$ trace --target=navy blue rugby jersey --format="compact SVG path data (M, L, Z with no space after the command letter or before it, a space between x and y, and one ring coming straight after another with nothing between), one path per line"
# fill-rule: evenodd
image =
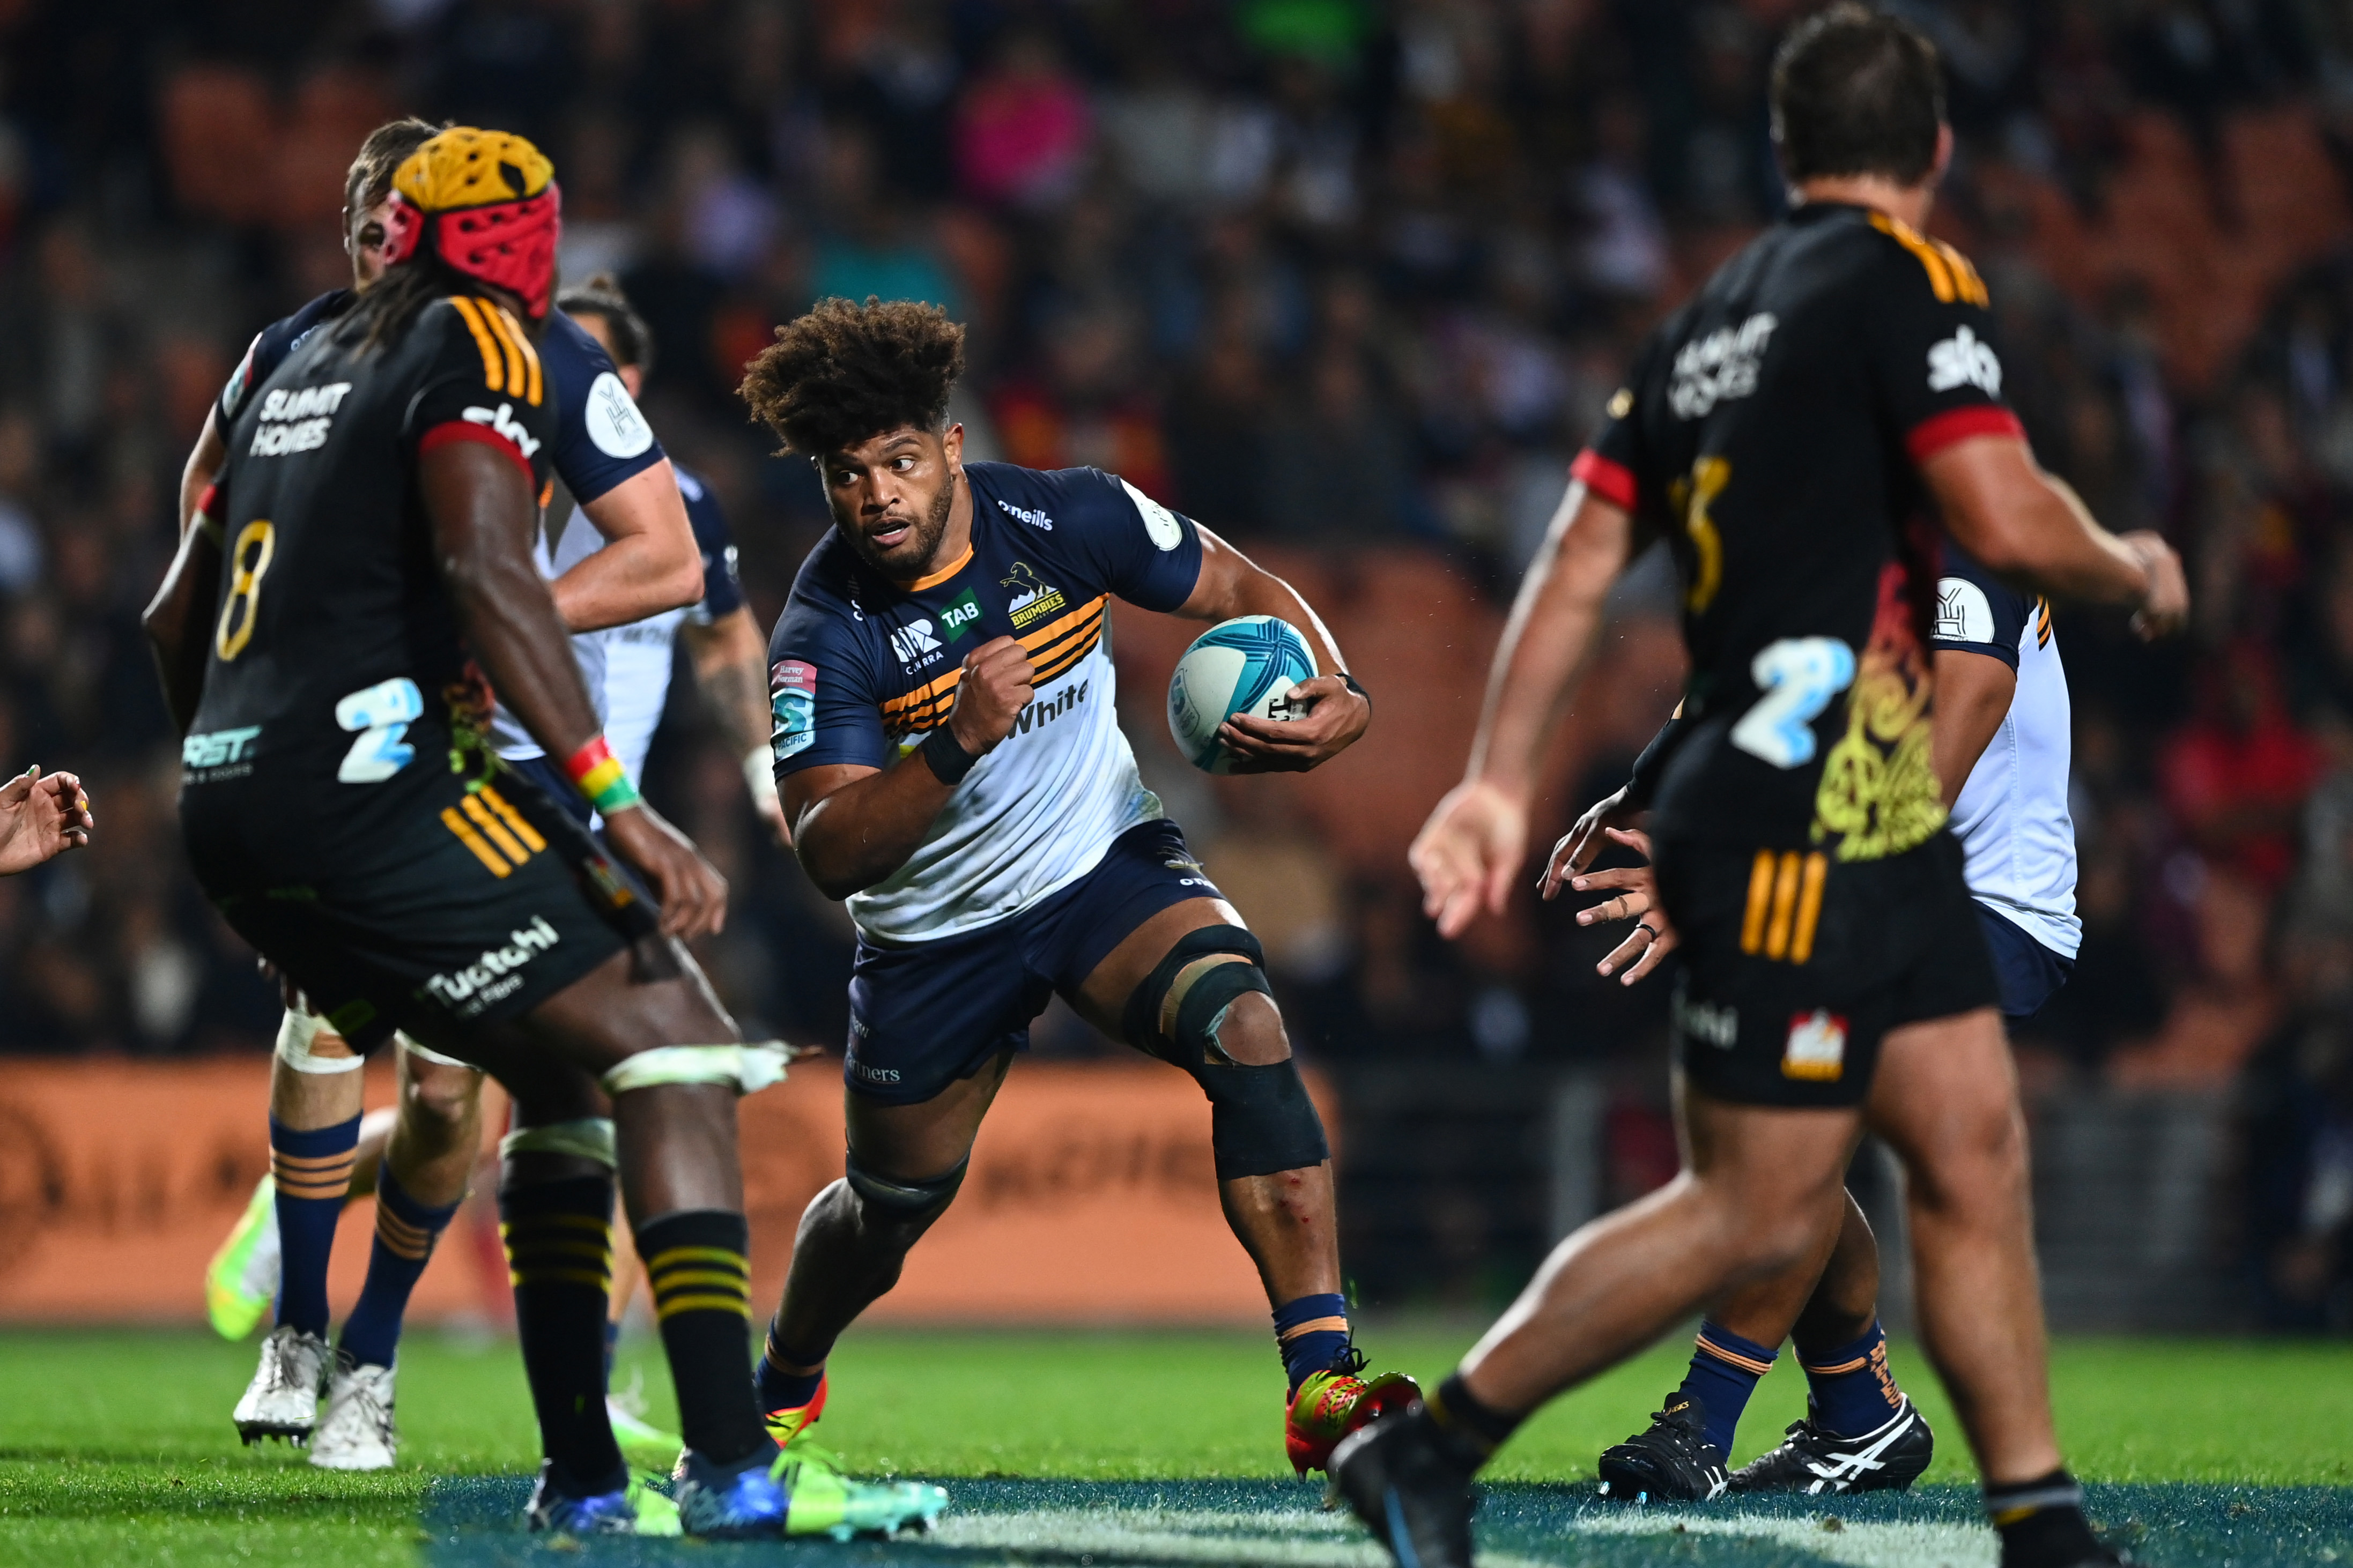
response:
M535 349L555 395L556 433L553 456L554 475L577 500L593 501L631 477L661 461L666 455L621 383L608 355L594 338L561 311L554 311ZM215 402L215 426L225 438L248 392L261 384L320 325L340 318L357 296L348 288L324 293L259 332Z
M958 786L912 858L892 878L848 900L850 915L869 936L902 942L941 938L1010 917L1092 869L1120 832L1162 815L1159 801L1144 788L1115 713L1115 678L1106 641L1108 600L1114 595L1150 610L1175 611L1193 593L1202 552L1195 526L1118 478L1090 468L1042 473L997 462L965 465L973 500L972 545L963 557L914 584L896 584L871 569L835 530L806 561L770 644L774 752L778 778L824 763L887 767L949 717L965 655L997 637L1018 637L1035 664L1034 698L1006 741L980 761Z

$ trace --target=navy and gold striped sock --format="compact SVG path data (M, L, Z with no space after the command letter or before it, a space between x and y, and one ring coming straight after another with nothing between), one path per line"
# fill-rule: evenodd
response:
M1851 1343L1829 1348L1818 1354L1798 1346L1799 1361L1806 1373L1817 1425L1840 1436L1858 1437L1884 1425L1902 1405L1904 1397L1889 1369L1885 1335L1875 1317L1867 1333Z
M1698 1402L1703 1412L1704 1438L1728 1458L1740 1417L1756 1385L1778 1357L1778 1348L1761 1345L1739 1336L1712 1321L1703 1320L1689 1368L1679 1393Z
M335 1229L346 1202L354 1164L361 1117L314 1131L289 1129L273 1116L269 1122L274 1204L281 1244L282 1268L276 1322L323 1338L329 1327L327 1277Z
M724 1209L680 1210L638 1224L635 1233L670 1368L685 1445L708 1460L723 1466L743 1459L768 1441L746 1372L749 1363L748 1224L744 1214Z
M522 1352L546 1456L554 1468L554 1485L566 1496L584 1497L617 1489L627 1483L626 1468L607 1418L603 1369L604 1324L610 1279L613 1182L597 1175L515 1185L511 1178L499 1193L501 1226L513 1286Z
M1330 1369L1351 1343L1345 1297L1336 1292L1299 1297L1273 1310L1273 1320L1279 1350L1284 1363L1290 1394L1294 1394L1307 1377Z
M422 1205L406 1191L385 1160L380 1167L376 1193L376 1219L368 1270L361 1296L342 1331L339 1346L359 1363L392 1366L406 1304L439 1237L458 1210L457 1203L436 1207Z

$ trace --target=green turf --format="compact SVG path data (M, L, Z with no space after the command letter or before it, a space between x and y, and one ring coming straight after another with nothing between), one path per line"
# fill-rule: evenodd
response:
M519 1366L511 1343L418 1336L404 1350L400 1394L404 1468L385 1477L338 1477L313 1470L280 1447L239 1450L227 1419L256 1353L195 1333L49 1332L0 1334L0 1563L415 1563L424 1540L419 1515L436 1477L526 1473L535 1449ZM1271 1345L1259 1333L912 1333L856 1332L839 1349L823 1436L863 1470L954 1477L1059 1477L1103 1481L1285 1476L1278 1431L1279 1374ZM2053 1372L2065 1443L2080 1473L2102 1480L2343 1485L2353 1481L2353 1345L2299 1342L2072 1341L2060 1345ZM1500 1481L1588 1478L1597 1449L1633 1430L1679 1374L1683 1352L1671 1344L1555 1405L1517 1438L1493 1473ZM1364 1338L1377 1364L1437 1375L1469 1340L1471 1329L1374 1325ZM1896 1368L1944 1436L1930 1482L1966 1480L1967 1461L1939 1392L1912 1353L1899 1349ZM1767 1380L1743 1429L1743 1453L1764 1447L1802 1404L1802 1379L1787 1366ZM656 1416L668 1417L667 1383L649 1343L626 1351L623 1379L643 1372Z

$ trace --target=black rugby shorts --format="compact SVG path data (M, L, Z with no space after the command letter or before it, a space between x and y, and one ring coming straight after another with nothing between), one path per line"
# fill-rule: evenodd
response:
M1867 1097L1884 1035L1896 1027L1996 1005L1997 989L1978 911L1963 880L1963 851L1948 831L1940 831L1915 849L1882 860L1846 862L1813 850L1744 850L1719 843L1671 839L1655 846L1661 896L1679 931L1683 969L1672 1016L1678 1060L1692 1085L1733 1103L1807 1108L1854 1107Z
M359 1050L373 1049L398 1027L434 1043L522 1014L554 995L657 923L651 901L575 819L528 781L503 768L476 789L445 770L419 767L382 787L399 792L365 802L366 829L314 847L288 840L301 830L262 810L267 793L195 784L183 792L183 824L197 877L230 924L301 989L312 1008Z

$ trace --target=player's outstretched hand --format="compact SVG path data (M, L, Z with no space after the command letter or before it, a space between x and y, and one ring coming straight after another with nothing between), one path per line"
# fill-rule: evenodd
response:
M2153 640L2177 632L2186 624L2189 605L2186 576L2179 554L2160 535L2146 530L2120 534L2120 540L2139 555L2149 578L2149 593L2132 620L2133 629L2145 640Z
M16 874L42 864L69 849L86 847L95 825L89 800L77 775L59 772L44 776L36 764L0 786L0 876Z
M1628 789L1623 787L1590 806L1555 846L1540 883L1540 896L1548 901L1556 896L1566 879L1587 868L1605 846L1604 835L1628 826L1641 815L1641 809L1628 804Z
M977 757L992 750L1010 734L1020 711L1033 700L1034 667L1021 645L1010 637L1000 637L981 644L965 657L955 704L947 723L955 738L967 753Z
M1263 720L1240 715L1229 719L1219 730L1219 742L1234 759L1229 771L1238 773L1308 771L1343 752L1364 733L1372 717L1369 700L1350 689L1338 675L1318 676L1293 687L1285 697L1290 704L1306 709L1301 717L1286 721Z
M727 883L688 838L647 805L638 805L609 815L604 818L604 837L616 852L645 879L660 905L659 931L662 934L689 940L722 931L726 918Z
M1586 926L1630 919L1638 921L1634 930L1596 965L1598 973L1606 977L1622 969L1621 984L1631 985L1652 971L1678 943L1678 935L1657 901L1655 868L1648 862L1652 847L1646 833L1610 826L1602 830L1608 840L1642 854L1645 865L1572 875L1567 884L1576 891L1611 891L1613 896L1576 913L1577 923Z
M1528 815L1525 804L1499 786L1479 779L1458 784L1436 806L1409 850L1408 862L1422 883L1424 913L1436 921L1440 935L1451 940L1460 935L1482 910L1500 914L1526 851Z

